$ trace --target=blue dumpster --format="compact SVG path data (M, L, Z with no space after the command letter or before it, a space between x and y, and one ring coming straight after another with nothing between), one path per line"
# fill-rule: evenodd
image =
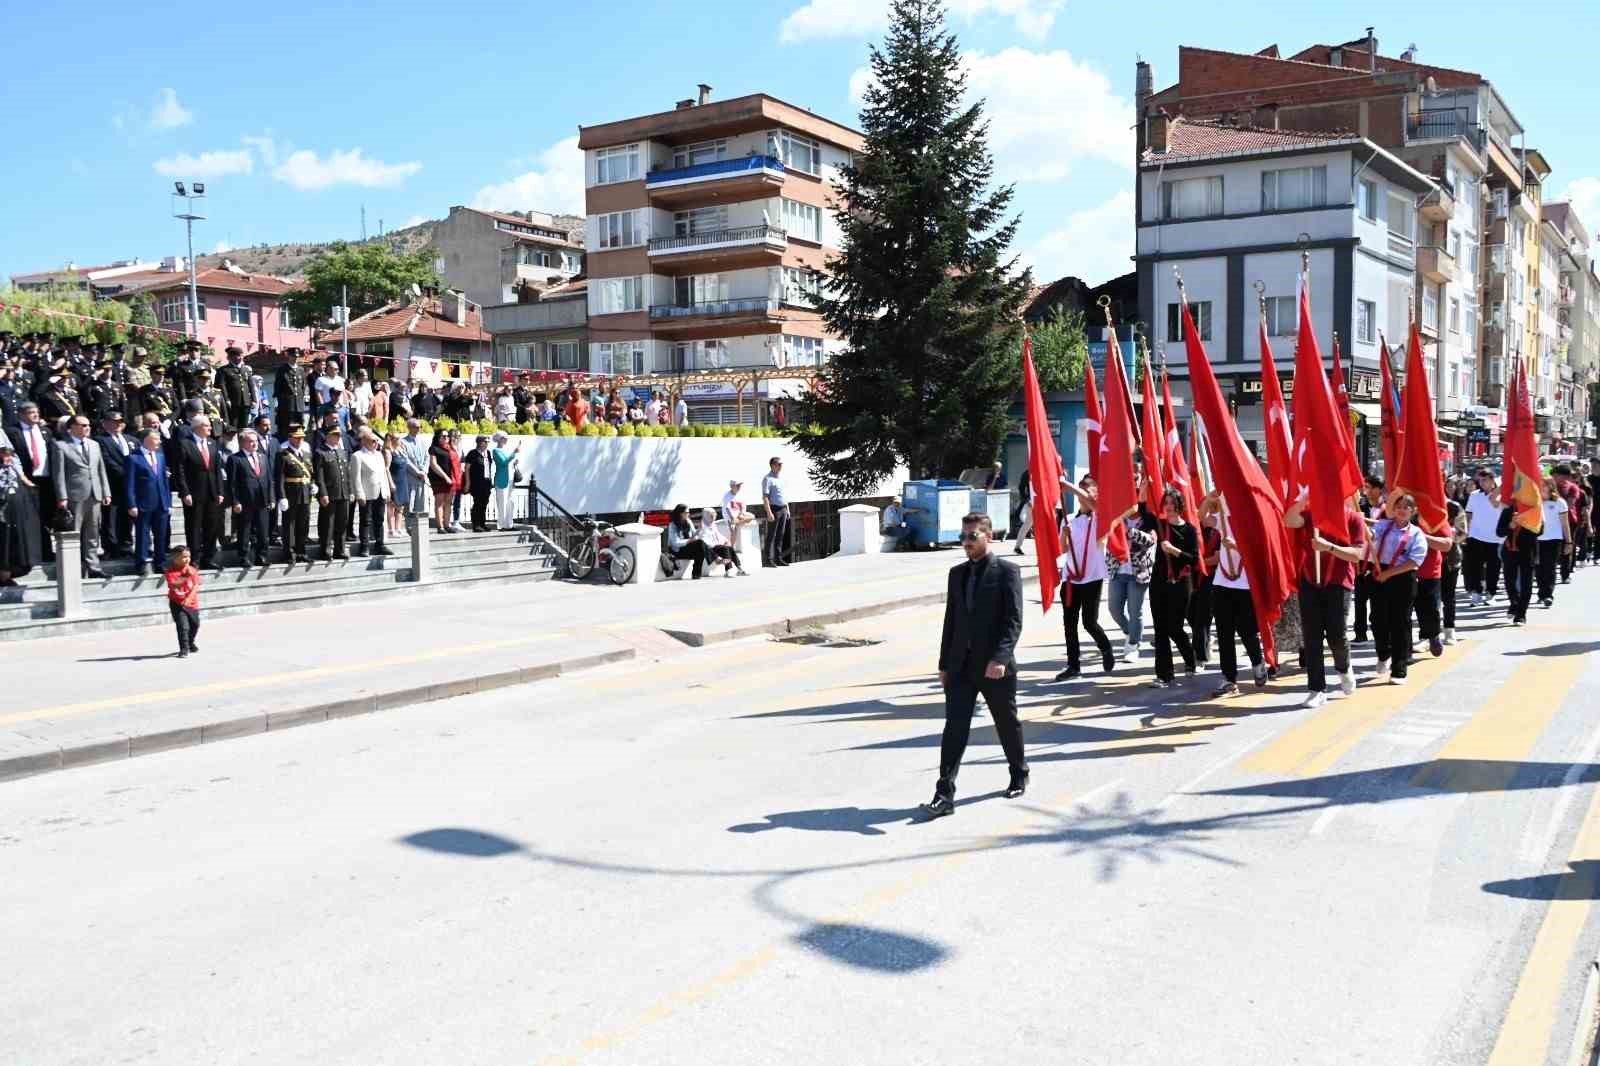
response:
M903 503L908 510L907 521L912 530L911 541L915 547L932 547L942 544L959 543L962 519L970 508L972 489L963 482L943 478L904 482L902 495Z
M1011 505L1011 494L1009 489L971 489L968 507L971 513L987 514L991 521L993 538L997 540L1008 534Z

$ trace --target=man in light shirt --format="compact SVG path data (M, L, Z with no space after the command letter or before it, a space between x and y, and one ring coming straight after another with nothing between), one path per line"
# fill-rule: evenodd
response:
M1500 575L1500 548L1503 540L1497 530L1502 507L1495 478L1487 468L1479 468L1475 476L1476 488L1469 497L1466 507L1468 518L1468 538L1464 546L1463 566L1466 586L1472 606L1480 606L1495 599Z

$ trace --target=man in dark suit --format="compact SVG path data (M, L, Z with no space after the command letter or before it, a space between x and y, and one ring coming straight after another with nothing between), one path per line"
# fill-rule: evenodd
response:
M185 530L197 566L204 569L221 570L217 549L222 527L222 509L225 495L223 466L224 458L211 436L211 421L206 415L195 415L190 425L191 437L186 440L172 439L176 442L175 487L183 503Z
M278 454L284 442L272 432L272 420L264 414L257 417L253 423L258 440L261 454L272 470L276 470ZM269 518L269 543L274 546L280 543L279 511L274 507Z
M93 437L100 447L113 498L117 503L101 510L101 539L105 557L114 558L128 555L132 549L132 522L125 503L128 456L140 445L124 432L124 415L120 410L101 420L101 432Z
M258 435L251 429L240 433L240 451L228 457L227 504L235 516L239 560L242 567L267 565L271 518L276 512L276 481L274 464L261 450Z
M973 513L964 517L961 538L968 561L953 568L949 575L944 623L938 664L940 681L945 693L945 720L941 749L940 770L934 798L924 809L929 818L947 815L954 812L955 781L969 737L976 696L983 695L1010 768L1010 783L1005 794L1011 799L1025 793L1029 775L1017 710L1015 649L1022 632L1023 592L1018 566L990 552L991 521L986 514Z
M123 507L135 522L135 554L141 576L150 577L152 558L157 567L164 568L170 532L171 487L159 429L153 427L145 431L140 446L126 459Z

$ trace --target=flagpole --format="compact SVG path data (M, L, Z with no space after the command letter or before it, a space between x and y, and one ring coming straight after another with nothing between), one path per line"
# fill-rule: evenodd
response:
M1302 235L1300 240L1302 265L1301 284L1305 293L1307 306L1310 306L1311 289L1309 272L1310 252L1307 246L1309 239L1307 235ZM1320 534L1316 528L1314 516L1311 522L1314 563L1315 584L1321 587L1321 550L1316 545Z

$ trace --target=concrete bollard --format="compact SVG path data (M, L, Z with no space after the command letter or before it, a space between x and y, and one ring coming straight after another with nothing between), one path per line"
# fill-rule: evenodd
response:
M408 517L411 536L411 552L412 582L430 582L433 576L433 565L429 548L429 520L427 514L413 514Z
M639 522L618 525L614 531L633 552L637 564L628 584L650 583L656 580L659 572L662 528Z
M748 571L757 571L765 566L762 549L762 536L759 522L751 521L740 525L734 539L734 546L739 554L742 565Z
M77 530L67 532L55 532L56 574L58 616L62 618L82 618L86 613L83 597L81 551L81 535Z
M875 554L881 552L882 542L880 519L880 509L866 504L846 506L838 512L840 524L840 548L837 554L842 555Z

